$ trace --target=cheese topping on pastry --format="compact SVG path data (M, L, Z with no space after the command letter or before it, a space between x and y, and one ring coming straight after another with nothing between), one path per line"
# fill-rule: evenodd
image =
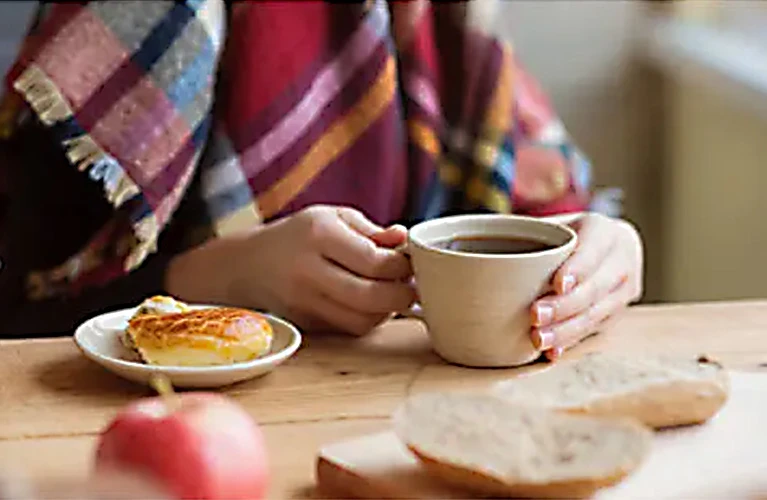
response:
M171 297L165 296L155 296L145 300L139 307L133 317L135 317L147 314L165 314L183 312L190 310L188 305L182 302L178 301Z
M137 314L130 320L126 335L130 347L137 352L142 361L148 364L168 366L205 366L226 365L249 361L268 353L271 348L273 333L270 323L260 314L243 309L222 307L169 313L155 314Z

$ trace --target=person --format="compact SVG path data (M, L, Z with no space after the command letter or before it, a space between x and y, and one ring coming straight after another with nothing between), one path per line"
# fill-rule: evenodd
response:
M363 335L414 301L410 264L395 248L406 239L406 227L421 220L462 212L510 212L535 216L586 212L576 223L579 246L554 277L555 293L534 303L532 340L554 358L597 328L600 322L640 296L642 285L642 245L636 230L628 222L591 212L595 197L590 186L590 164L572 143L539 86L525 71L510 46L482 30L484 0L469 2L224 2L220 0L43 3L9 73L0 115L2 138L2 238L0 242L0 332L7 336L62 335L93 314L137 303L152 294L164 293L192 302L227 304L271 311L310 331L333 330Z

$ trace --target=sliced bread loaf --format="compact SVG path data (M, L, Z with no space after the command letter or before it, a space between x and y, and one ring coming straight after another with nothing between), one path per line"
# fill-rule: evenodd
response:
M632 420L604 419L553 412L539 408L519 406L488 393L430 393L411 397L394 414L395 430L406 445L422 462L429 473L439 479L475 494L536 498L579 498L591 496L597 489L615 484L637 468L649 451L652 431Z
M515 403L540 406L552 409L598 416L631 417L653 428L697 424L707 421L725 404L729 391L729 382L726 372L720 365L702 357L685 359L647 356L621 356L609 354L589 354L580 359L555 365L548 369L501 382L494 387L495 393Z

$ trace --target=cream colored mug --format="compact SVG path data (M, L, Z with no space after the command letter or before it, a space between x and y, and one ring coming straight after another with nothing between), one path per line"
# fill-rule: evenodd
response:
M561 221L511 215L480 214L443 217L419 223L410 229L404 250L411 258L420 302L410 315L425 320L434 351L448 362L471 367L511 367L526 364L538 358L541 352L533 345L530 337L531 325L530 309L534 301L549 289L552 276L574 249L577 241L576 233ZM483 253L447 248L447 242L473 240L528 240L540 243L546 249L513 253Z

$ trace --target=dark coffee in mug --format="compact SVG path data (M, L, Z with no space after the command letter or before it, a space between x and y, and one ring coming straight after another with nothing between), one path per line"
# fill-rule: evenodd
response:
M432 245L437 248L466 253L485 254L519 254L539 252L555 248L557 246L534 238L502 236L483 235L477 236L456 237L441 241L436 242Z

